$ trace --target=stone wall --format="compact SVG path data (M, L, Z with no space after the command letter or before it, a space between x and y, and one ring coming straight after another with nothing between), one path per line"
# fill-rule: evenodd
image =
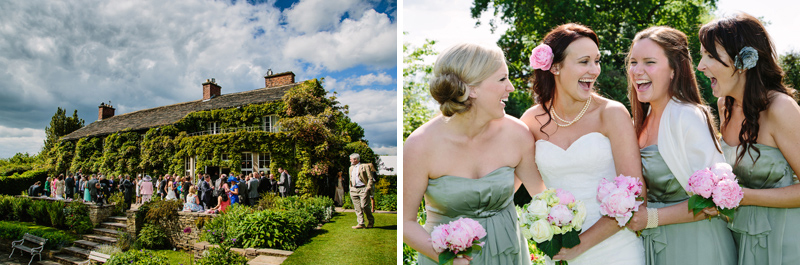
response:
M274 249L262 249L248 248L244 249L238 248L230 248L230 251L234 252L246 257L249 260L261 255L265 256L286 257L294 253L291 251L282 250ZM218 245L212 244L204 241L193 244L193 248L192 250L196 261L201 258L202 258L203 252L213 248L219 247Z
M94 226L96 226L112 215L115 204L108 204L99 206L94 203L92 203L82 202L88 206L89 216ZM56 201L56 199L48 197L27 197L33 200ZM66 203L70 203L73 201L60 200ZM16 196L19 197L24 197L22 196Z
M190 212L186 212L178 211L178 218L168 223L168 229L167 234L169 237L171 242L176 248L188 251L192 251L195 243L199 241L201 229L197 227L198 219L205 219L206 222L217 215L214 214L210 214ZM138 235L138 231L141 230L141 224L137 227L135 215L137 213L133 210L126 211L127 223L127 232L131 235Z

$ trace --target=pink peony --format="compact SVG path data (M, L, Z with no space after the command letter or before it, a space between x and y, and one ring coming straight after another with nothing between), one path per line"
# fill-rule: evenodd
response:
M619 226L624 226L632 216L632 212L638 210L639 205L641 205L644 201L637 201L635 195L631 194L629 190L620 188L613 191L610 195L603 199L600 205L600 211L602 215L605 215L616 219Z
M434 249L437 253L441 253L447 249L447 243L446 239L449 234L449 224L442 224L435 227L431 234L431 242Z
M466 218L460 218L454 222L456 222L461 223L461 227L468 231L469 234L474 236L473 240L479 240L487 235L486 231L485 230L480 224L480 223L472 219Z
M464 223L456 222L450 223L451 230L447 237L447 241L450 245L450 249L455 253L461 252L472 246L472 243L474 239L474 235L470 234L469 228L465 228Z
M701 196L704 198L709 198L712 194L715 184L715 175L710 169L706 168L701 170L696 171L688 180L689 191Z
M619 175L614 180L617 187L627 190L629 193L637 196L641 194L643 184L642 184L640 180L629 176Z
M534 69L540 69L543 71L547 71L550 69L553 59L554 55L552 51L551 47L546 44L541 44L533 49L532 53L530 57L530 66Z
M559 204L566 205L575 202L575 199L573 195L569 192L565 190L560 189L556 189L556 195L559 199Z
M559 204L551 208L550 213L548 217L548 221L552 224L559 226L566 226L573 219L573 215L572 211L567 206Z
M710 170L715 176L714 181L715 179L715 184L719 182L720 180L725 179L735 180L735 175L733 174L732 169L730 165L726 163L716 163Z
M722 179L713 190L713 196L712 200L717 206L723 208L732 209L738 206L741 201L743 197L743 192L741 188L738 184L738 181L729 179Z
M601 201L612 192L617 188L617 186L614 182L610 182L604 178L600 180L600 185L598 186L597 195L597 201Z

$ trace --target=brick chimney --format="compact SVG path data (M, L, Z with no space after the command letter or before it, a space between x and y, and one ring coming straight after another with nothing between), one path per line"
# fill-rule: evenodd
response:
M277 74L273 74L272 70L270 68L265 76L264 75L265 81L265 88L281 86L295 83L295 74L290 71Z
M221 86L217 85L214 78L213 78L209 80L208 79L202 84L203 86L203 100L209 100L220 95L221 95Z
M99 107L98 118L98 120L102 120L107 119L114 116L115 114L115 110L110 104L106 105L105 103L101 103Z

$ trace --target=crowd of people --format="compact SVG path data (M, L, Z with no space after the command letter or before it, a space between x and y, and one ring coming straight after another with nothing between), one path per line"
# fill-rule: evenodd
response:
M111 175L107 176L102 173L92 174L71 173L66 175L62 174L56 177L48 177L44 183L38 181L27 189L28 195L34 197L48 197L60 200L69 200L79 199L100 205L107 204L113 192L122 192L128 210L134 204L140 204L152 200L155 195L164 200L180 200L184 202L183 211L215 213L224 212L229 205L240 203L251 206L257 204L261 193L275 193L285 197L291 195L292 178L286 170L279 168L280 177L276 178L273 174L267 174L262 171L244 174L222 174L214 182L209 174L202 174L198 173L194 179L190 176L182 176L167 174L154 178L149 175L139 175L134 178L129 175Z

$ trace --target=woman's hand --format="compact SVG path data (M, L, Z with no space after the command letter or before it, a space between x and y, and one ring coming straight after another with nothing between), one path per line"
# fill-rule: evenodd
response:
M561 250L551 259L556 260L570 260L574 259L580 255L585 251L582 247L581 244L579 244L572 248L561 248Z
M635 212L633 212L633 215L626 226L633 231L639 231L645 229L647 224L648 218L647 209L645 205L640 205L638 210Z
M467 265L471 263L472 257L468 256L463 256L465 257L458 257L453 260L453 265L463 265L461 264Z

